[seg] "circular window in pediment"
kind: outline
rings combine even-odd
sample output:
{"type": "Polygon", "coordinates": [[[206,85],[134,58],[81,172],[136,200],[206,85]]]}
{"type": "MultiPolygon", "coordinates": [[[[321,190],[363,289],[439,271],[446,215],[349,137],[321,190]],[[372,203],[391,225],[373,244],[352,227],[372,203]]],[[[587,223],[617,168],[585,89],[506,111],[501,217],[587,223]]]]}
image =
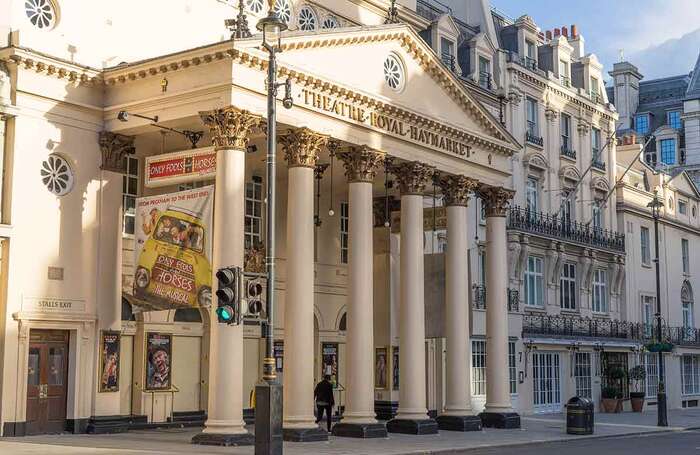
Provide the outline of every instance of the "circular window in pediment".
{"type": "Polygon", "coordinates": [[[50,154],[41,166],[40,173],[42,181],[49,191],[57,196],[62,196],[68,194],[72,189],[74,185],[74,173],[70,165],[66,159],[57,154],[50,154]]]}
{"type": "Polygon", "coordinates": [[[284,23],[288,24],[291,19],[291,6],[289,0],[277,0],[274,7],[273,11],[284,23]]]}
{"type": "Polygon", "coordinates": [[[312,8],[308,6],[304,6],[299,10],[298,19],[298,25],[300,30],[307,31],[313,31],[317,29],[318,20],[316,14],[312,8]]]}
{"type": "Polygon", "coordinates": [[[260,14],[262,12],[264,5],[264,0],[247,0],[247,6],[250,11],[256,14],[260,14]]]}
{"type": "Polygon", "coordinates": [[[52,28],[56,25],[57,15],[55,4],[50,0],[25,0],[25,12],[30,22],[38,29],[47,30],[52,28]]]}
{"type": "Polygon", "coordinates": [[[399,92],[404,89],[405,81],[405,72],[403,64],[397,55],[389,55],[384,62],[384,74],[385,80],[388,86],[395,91],[399,92]]]}

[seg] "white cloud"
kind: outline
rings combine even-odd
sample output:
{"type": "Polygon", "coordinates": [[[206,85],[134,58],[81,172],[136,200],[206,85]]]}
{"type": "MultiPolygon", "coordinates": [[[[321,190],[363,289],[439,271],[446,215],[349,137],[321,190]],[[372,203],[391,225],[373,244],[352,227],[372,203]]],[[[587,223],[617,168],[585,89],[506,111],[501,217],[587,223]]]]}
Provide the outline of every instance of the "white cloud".
{"type": "Polygon", "coordinates": [[[645,77],[646,80],[677,75],[685,74],[692,70],[697,60],[700,49],[700,27],[692,32],[686,34],[676,39],[671,39],[654,46],[632,53],[625,58],[638,67],[640,71],[645,77]]]}

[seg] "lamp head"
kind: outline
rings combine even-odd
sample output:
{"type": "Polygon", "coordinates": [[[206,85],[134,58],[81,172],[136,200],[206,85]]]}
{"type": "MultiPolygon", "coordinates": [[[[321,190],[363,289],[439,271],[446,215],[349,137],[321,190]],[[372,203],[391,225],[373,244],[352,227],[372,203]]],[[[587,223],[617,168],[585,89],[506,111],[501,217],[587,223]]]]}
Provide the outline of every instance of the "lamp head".
{"type": "Polygon", "coordinates": [[[127,111],[119,111],[117,117],[118,120],[122,122],[127,122],[129,119],[129,115],[127,111]]]}
{"type": "Polygon", "coordinates": [[[268,46],[273,47],[279,47],[281,39],[281,33],[289,28],[287,25],[274,10],[275,0],[268,0],[270,6],[268,15],[258,21],[256,28],[263,33],[263,43],[268,46]]]}

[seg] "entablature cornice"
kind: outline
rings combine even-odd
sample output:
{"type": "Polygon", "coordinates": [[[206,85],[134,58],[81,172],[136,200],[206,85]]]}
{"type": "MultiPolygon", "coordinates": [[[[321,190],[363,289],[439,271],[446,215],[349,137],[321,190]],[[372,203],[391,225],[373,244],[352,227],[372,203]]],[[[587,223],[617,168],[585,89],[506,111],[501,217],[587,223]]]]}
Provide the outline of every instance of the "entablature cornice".
{"type": "Polygon", "coordinates": [[[102,84],[103,80],[101,71],[93,68],[76,64],[42,54],[33,50],[15,47],[9,47],[0,51],[0,61],[9,65],[13,65],[42,74],[59,79],[64,79],[77,85],[97,85],[102,84]]]}

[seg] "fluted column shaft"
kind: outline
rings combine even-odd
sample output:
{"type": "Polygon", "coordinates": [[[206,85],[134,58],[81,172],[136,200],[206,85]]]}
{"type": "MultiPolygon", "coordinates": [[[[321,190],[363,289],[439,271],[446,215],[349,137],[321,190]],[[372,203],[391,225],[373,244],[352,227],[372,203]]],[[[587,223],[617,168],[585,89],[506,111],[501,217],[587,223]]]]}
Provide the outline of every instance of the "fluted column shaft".
{"type": "Polygon", "coordinates": [[[295,429],[315,428],[314,403],[314,271],[314,171],[319,149],[327,143],[328,138],[302,127],[283,138],[285,157],[289,166],[288,181],[286,294],[284,314],[284,355],[285,365],[283,394],[284,428],[295,429]]]}

